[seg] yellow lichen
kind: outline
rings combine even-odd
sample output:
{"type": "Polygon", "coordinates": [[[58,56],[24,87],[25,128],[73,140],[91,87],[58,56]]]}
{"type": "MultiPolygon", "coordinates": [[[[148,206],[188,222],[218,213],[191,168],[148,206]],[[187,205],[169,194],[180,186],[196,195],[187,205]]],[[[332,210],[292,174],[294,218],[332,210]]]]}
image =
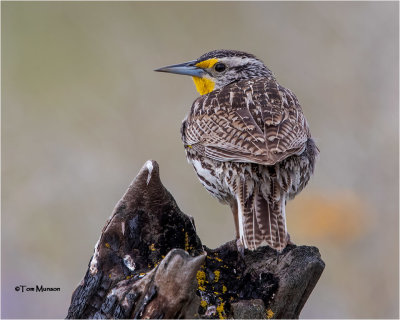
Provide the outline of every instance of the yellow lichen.
{"type": "Polygon", "coordinates": [[[160,261],[156,261],[154,264],[154,268],[158,266],[160,264],[161,260],[160,261]]]}
{"type": "Polygon", "coordinates": [[[199,269],[196,276],[198,284],[198,289],[202,291],[205,291],[205,283],[206,275],[204,271],[200,270],[199,269]]]}
{"type": "Polygon", "coordinates": [[[226,319],[226,317],[224,309],[225,302],[223,302],[217,306],[216,310],[218,314],[220,320],[221,319],[226,319]]]}
{"type": "Polygon", "coordinates": [[[189,245],[188,234],[189,233],[185,232],[185,251],[188,251],[189,245]]]}
{"type": "Polygon", "coordinates": [[[209,259],[214,259],[219,262],[222,262],[223,260],[219,258],[217,253],[214,253],[214,256],[209,256],[208,254],[206,258],[209,259]]]}
{"type": "Polygon", "coordinates": [[[224,284],[222,287],[222,292],[223,294],[227,292],[227,288],[224,284]]]}
{"type": "Polygon", "coordinates": [[[205,300],[201,300],[200,305],[202,306],[200,307],[206,308],[207,306],[207,302],[205,300]]]}
{"type": "Polygon", "coordinates": [[[267,319],[271,319],[274,315],[274,312],[270,309],[269,308],[266,312],[266,315],[267,319]]]}
{"type": "Polygon", "coordinates": [[[109,243],[105,243],[105,245],[108,249],[109,248],[111,247],[109,243]]]}
{"type": "Polygon", "coordinates": [[[185,232],[185,251],[188,251],[193,249],[193,247],[189,245],[189,237],[188,232],[185,232]]]}
{"type": "Polygon", "coordinates": [[[214,282],[218,282],[220,277],[220,271],[219,270],[215,270],[214,273],[215,277],[214,282]]]}
{"type": "Polygon", "coordinates": [[[151,251],[156,251],[156,249],[154,243],[150,245],[149,248],[151,251]]]}

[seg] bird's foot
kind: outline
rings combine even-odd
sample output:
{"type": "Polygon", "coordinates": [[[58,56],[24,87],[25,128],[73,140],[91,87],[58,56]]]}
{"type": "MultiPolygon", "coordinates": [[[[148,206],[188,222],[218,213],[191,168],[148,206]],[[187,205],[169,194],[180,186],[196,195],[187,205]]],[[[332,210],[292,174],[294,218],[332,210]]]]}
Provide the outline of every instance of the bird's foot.
{"type": "Polygon", "coordinates": [[[240,254],[243,259],[244,257],[244,250],[245,248],[240,238],[239,237],[236,241],[236,243],[237,249],[240,254]]]}
{"type": "Polygon", "coordinates": [[[280,257],[282,252],[278,250],[276,250],[276,264],[278,265],[280,262],[280,257]]]}

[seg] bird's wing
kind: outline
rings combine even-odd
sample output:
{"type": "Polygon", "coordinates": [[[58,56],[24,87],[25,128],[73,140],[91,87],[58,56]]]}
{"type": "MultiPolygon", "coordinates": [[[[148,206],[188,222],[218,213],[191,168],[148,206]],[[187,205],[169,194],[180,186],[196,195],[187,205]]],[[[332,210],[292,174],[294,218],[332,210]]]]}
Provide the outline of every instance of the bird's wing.
{"type": "Polygon", "coordinates": [[[272,78],[260,78],[237,82],[198,98],[192,106],[191,112],[185,121],[182,128],[183,142],[209,158],[221,161],[250,162],[271,165],[293,154],[297,154],[303,151],[307,140],[310,135],[307,123],[297,99],[291,91],[282,87],[272,78]]]}

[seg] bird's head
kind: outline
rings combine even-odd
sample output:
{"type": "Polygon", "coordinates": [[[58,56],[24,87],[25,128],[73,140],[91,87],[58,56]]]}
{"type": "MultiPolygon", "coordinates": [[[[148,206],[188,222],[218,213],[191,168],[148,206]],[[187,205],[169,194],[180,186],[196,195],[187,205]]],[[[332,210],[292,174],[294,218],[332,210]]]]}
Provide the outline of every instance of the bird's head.
{"type": "Polygon", "coordinates": [[[154,71],[188,75],[192,77],[198,92],[203,95],[225,86],[233,82],[259,77],[273,77],[272,72],[265,66],[261,60],[257,59],[254,55],[239,51],[231,50],[214,50],[203,55],[197,59],[184,63],[172,65],[157,69],[154,71]]]}

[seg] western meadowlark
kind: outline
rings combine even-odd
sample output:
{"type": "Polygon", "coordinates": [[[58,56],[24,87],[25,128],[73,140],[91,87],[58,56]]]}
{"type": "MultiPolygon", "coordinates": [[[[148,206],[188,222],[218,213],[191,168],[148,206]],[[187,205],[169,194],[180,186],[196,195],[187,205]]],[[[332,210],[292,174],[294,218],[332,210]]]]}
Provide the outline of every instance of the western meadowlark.
{"type": "Polygon", "coordinates": [[[279,85],[271,71],[255,55],[233,50],[215,50],[205,54],[196,60],[161,68],[154,71],[180,74],[192,76],[196,87],[201,96],[195,100],[189,113],[182,123],[181,134],[188,160],[193,166],[202,184],[211,194],[222,202],[230,205],[233,213],[236,229],[236,237],[244,247],[253,250],[265,243],[280,252],[285,248],[289,240],[286,224],[285,204],[288,199],[292,199],[304,188],[313,172],[316,158],[319,152],[311,136],[308,124],[296,97],[290,90],[279,85]]]}

